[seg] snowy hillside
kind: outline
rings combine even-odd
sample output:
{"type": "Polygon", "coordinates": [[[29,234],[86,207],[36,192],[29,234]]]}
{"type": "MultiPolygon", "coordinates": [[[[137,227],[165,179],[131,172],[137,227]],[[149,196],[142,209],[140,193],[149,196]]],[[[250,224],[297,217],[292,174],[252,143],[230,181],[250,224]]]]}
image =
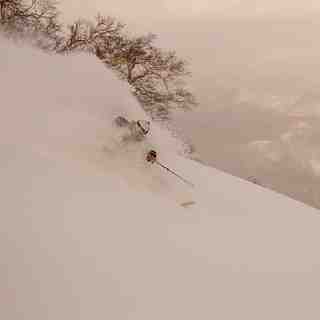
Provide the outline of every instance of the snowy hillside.
{"type": "Polygon", "coordinates": [[[135,319],[139,320],[188,319],[319,319],[318,296],[320,280],[320,258],[319,254],[320,228],[319,211],[254,185],[179,156],[183,147],[167,132],[152,123],[152,133],[145,141],[125,145],[121,144],[121,131],[113,125],[114,116],[121,115],[134,119],[147,119],[126,85],[118,80],[93,57],[82,55],[67,57],[50,56],[22,46],[18,48],[0,38],[0,85],[1,89],[0,144],[1,195],[0,210],[0,319],[25,320],[135,319]],[[151,147],[158,151],[160,161],[195,184],[195,188],[191,188],[158,166],[144,162],[145,154],[151,147]],[[185,201],[194,201],[193,206],[181,206],[185,201]]]}

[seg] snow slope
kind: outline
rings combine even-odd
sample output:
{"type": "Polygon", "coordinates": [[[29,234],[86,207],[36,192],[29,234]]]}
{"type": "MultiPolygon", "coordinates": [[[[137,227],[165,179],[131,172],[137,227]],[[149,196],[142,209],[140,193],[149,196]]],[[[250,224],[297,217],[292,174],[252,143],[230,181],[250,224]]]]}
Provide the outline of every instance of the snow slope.
{"type": "Polygon", "coordinates": [[[14,320],[147,319],[319,319],[318,297],[320,280],[320,260],[318,245],[320,238],[320,220],[319,211],[254,185],[179,156],[183,147],[167,132],[153,124],[151,136],[145,142],[122,146],[120,139],[120,131],[111,124],[114,117],[121,114],[132,119],[147,117],[130,94],[127,86],[118,80],[93,57],[82,55],[67,57],[50,56],[23,46],[17,47],[1,38],[0,81],[1,92],[0,141],[1,200],[0,208],[0,318],[14,320]],[[159,150],[159,160],[195,184],[196,188],[190,188],[162,169],[144,162],[145,152],[151,147],[159,150]],[[192,199],[196,204],[184,208],[179,204],[192,199]]]}

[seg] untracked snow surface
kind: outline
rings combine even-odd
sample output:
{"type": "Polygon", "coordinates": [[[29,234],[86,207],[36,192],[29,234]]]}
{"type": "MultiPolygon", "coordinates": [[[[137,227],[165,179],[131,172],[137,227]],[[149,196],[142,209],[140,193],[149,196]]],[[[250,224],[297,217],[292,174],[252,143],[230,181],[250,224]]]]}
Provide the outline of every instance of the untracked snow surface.
{"type": "Polygon", "coordinates": [[[0,192],[0,319],[7,320],[129,320],[260,319],[319,319],[320,257],[320,217],[318,211],[280,195],[179,156],[183,147],[167,132],[152,123],[152,133],[145,141],[125,145],[121,141],[121,131],[113,125],[114,116],[121,115],[133,119],[148,119],[125,85],[92,56],[82,55],[63,57],[47,55],[23,46],[18,47],[0,38],[0,86],[1,90],[0,119],[0,192]],[[158,151],[160,161],[196,185],[191,188],[163,169],[144,161],[145,154],[151,147],[158,151]],[[195,203],[184,206],[180,204],[191,201],[195,203]]]}

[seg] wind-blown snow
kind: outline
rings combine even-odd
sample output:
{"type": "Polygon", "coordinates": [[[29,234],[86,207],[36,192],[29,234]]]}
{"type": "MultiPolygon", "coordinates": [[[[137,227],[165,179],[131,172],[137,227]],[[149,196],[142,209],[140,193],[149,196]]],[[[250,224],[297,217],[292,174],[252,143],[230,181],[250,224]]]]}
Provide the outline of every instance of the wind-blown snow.
{"type": "Polygon", "coordinates": [[[145,142],[121,145],[120,132],[111,122],[119,114],[131,119],[148,118],[128,91],[127,85],[119,81],[92,56],[80,55],[65,57],[50,56],[26,47],[17,47],[1,39],[0,80],[1,93],[0,142],[1,179],[0,226],[0,318],[13,320],[148,319],[319,319],[318,296],[320,278],[319,233],[320,224],[318,211],[282,196],[179,156],[182,146],[167,132],[153,124],[152,133],[145,142]],[[159,160],[196,185],[192,189],[158,166],[144,163],[145,151],[154,147],[159,153],[159,160]],[[185,201],[195,201],[194,205],[183,207],[179,204],[185,201]]]}

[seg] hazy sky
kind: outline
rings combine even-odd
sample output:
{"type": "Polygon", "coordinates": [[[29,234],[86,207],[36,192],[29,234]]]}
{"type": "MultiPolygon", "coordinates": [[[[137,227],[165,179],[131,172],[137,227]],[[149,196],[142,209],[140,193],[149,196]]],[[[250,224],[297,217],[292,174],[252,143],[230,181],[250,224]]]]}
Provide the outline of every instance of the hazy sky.
{"type": "Polygon", "coordinates": [[[125,18],[144,17],[145,19],[152,18],[166,19],[171,16],[189,16],[216,13],[233,16],[242,15],[251,15],[271,12],[279,14],[295,14],[304,11],[311,12],[309,11],[320,10],[320,0],[252,0],[156,0],[158,1],[142,0],[131,1],[125,0],[93,0],[89,1],[85,0],[61,0],[60,2],[64,12],[68,18],[89,15],[94,15],[97,11],[125,18]]]}

